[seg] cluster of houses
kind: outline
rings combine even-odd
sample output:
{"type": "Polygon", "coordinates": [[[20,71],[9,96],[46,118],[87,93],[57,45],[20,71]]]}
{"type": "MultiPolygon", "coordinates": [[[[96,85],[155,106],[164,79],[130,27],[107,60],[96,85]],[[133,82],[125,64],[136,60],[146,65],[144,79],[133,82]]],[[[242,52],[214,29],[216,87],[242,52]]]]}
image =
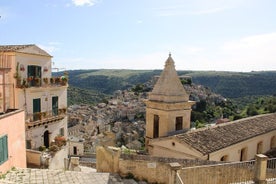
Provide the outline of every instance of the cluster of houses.
{"type": "MultiPolygon", "coordinates": [[[[262,153],[276,147],[276,114],[268,114],[239,120],[201,129],[191,130],[190,119],[192,108],[195,102],[189,100],[189,95],[183,87],[175,69],[174,62],[170,54],[164,68],[153,89],[149,94],[147,100],[142,101],[137,99],[133,101],[132,93],[126,93],[117,90],[117,95],[107,104],[103,103],[90,109],[91,111],[70,117],[77,125],[82,118],[78,116],[85,116],[86,120],[85,124],[93,122],[90,128],[92,132],[83,138],[87,139],[110,129],[105,125],[119,118],[126,118],[131,121],[146,109],[146,125],[145,142],[146,150],[151,156],[222,161],[241,161],[253,159],[255,154],[262,153]],[[145,103],[146,108],[141,104],[136,103],[145,103]]],[[[84,154],[83,139],[78,138],[78,132],[83,129],[74,127],[68,129],[67,100],[68,77],[66,73],[62,76],[52,76],[52,68],[51,55],[35,45],[8,45],[0,47],[0,174],[6,172],[13,167],[25,168],[30,164],[35,164],[41,157],[41,151],[48,150],[55,152],[65,149],[58,159],[62,160],[68,157],[68,153],[72,155],[84,154]],[[68,147],[66,141],[70,142],[68,147]]],[[[120,122],[114,123],[112,131],[119,134],[122,127],[120,122]]],[[[137,139],[141,126],[133,134],[128,136],[130,143],[137,139]]],[[[136,143],[132,143],[133,148],[139,148],[136,143]]],[[[73,106],[71,111],[78,107],[73,106]]],[[[105,132],[106,137],[111,136],[105,132]]],[[[55,168],[62,167],[57,164],[55,168]]],[[[128,129],[134,128],[128,125],[128,129]]]]}

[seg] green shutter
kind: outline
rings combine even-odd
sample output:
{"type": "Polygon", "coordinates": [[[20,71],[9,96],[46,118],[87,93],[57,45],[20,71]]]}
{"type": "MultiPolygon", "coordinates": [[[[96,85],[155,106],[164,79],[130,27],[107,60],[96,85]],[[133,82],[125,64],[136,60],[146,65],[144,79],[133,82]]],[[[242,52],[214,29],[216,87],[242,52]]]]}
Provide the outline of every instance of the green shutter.
{"type": "Polygon", "coordinates": [[[1,137],[0,138],[0,164],[4,163],[7,159],[8,161],[8,138],[6,134],[5,136],[1,137]]]}

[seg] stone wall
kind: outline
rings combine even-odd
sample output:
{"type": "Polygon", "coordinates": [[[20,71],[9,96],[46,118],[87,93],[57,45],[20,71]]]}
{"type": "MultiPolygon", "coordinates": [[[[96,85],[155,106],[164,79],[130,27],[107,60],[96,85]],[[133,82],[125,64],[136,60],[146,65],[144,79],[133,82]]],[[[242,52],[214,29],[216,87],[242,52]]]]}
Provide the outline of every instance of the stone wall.
{"type": "Polygon", "coordinates": [[[117,173],[121,175],[122,177],[133,176],[138,179],[147,181],[151,183],[169,183],[170,175],[171,169],[169,164],[173,162],[177,162],[183,167],[193,166],[198,165],[215,164],[217,162],[212,162],[204,160],[190,160],[186,159],[164,158],[159,158],[146,155],[122,154],[120,149],[112,149],[101,147],[97,147],[96,162],[96,166],[97,172],[104,172],[117,173]]]}
{"type": "Polygon", "coordinates": [[[29,166],[34,167],[38,167],[38,169],[41,165],[41,154],[43,154],[39,151],[27,149],[26,152],[27,162],[28,168],[29,166]]]}

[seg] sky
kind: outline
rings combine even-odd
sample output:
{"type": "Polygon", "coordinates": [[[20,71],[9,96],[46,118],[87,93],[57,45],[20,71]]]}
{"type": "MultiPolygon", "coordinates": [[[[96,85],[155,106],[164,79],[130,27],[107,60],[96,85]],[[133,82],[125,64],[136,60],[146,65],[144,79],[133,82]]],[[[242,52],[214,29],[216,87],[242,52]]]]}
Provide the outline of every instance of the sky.
{"type": "Polygon", "coordinates": [[[8,45],[35,44],[48,52],[52,56],[53,66],[57,68],[69,70],[84,69],[162,69],[170,52],[177,70],[207,70],[244,72],[270,70],[276,70],[276,0],[270,0],[0,0],[0,45],[8,45]]]}

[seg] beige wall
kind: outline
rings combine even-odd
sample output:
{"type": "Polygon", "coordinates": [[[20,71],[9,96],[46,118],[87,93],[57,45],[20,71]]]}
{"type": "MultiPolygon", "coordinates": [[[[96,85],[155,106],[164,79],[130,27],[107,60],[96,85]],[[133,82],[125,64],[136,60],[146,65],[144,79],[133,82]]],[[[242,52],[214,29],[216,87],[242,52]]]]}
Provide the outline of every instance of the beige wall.
{"type": "MultiPolygon", "coordinates": [[[[33,88],[26,88],[24,93],[24,90],[19,88],[16,89],[16,107],[22,109],[26,110],[26,113],[31,114],[33,113],[33,99],[40,98],[41,100],[41,112],[47,112],[51,115],[52,107],[52,97],[57,96],[58,96],[58,107],[59,109],[63,108],[67,108],[67,87],[65,86],[61,86],[57,87],[53,87],[33,88]],[[27,95],[24,94],[26,93],[27,95]]],[[[30,117],[27,117],[27,119],[32,117],[30,117]]]]}
{"type": "MultiPolygon", "coordinates": [[[[30,65],[34,65],[41,66],[42,71],[41,76],[42,74],[42,78],[47,77],[51,77],[51,57],[44,56],[38,55],[32,55],[21,53],[16,53],[14,61],[14,64],[15,68],[18,62],[20,64],[18,65],[23,65],[25,69],[25,71],[19,71],[19,73],[22,79],[25,78],[27,78],[27,66],[30,65]],[[44,72],[43,69],[45,67],[49,68],[48,69],[48,72],[44,72]]],[[[15,70],[14,71],[15,73],[15,70]]]]}
{"type": "MultiPolygon", "coordinates": [[[[227,161],[240,161],[241,150],[246,147],[246,153],[245,160],[252,160],[257,153],[257,147],[258,143],[263,142],[262,150],[262,154],[271,149],[271,140],[273,136],[276,136],[276,131],[274,131],[269,133],[261,135],[239,143],[209,154],[209,160],[216,161],[220,161],[223,156],[227,155],[227,161]]],[[[178,158],[197,159],[208,159],[208,155],[202,155],[201,153],[190,147],[184,143],[180,143],[177,139],[169,138],[157,139],[150,141],[150,146],[148,146],[149,153],[153,156],[170,157],[178,158]]]]}
{"type": "Polygon", "coordinates": [[[241,149],[245,148],[247,149],[246,160],[250,160],[254,158],[257,153],[257,146],[260,141],[261,143],[262,141],[263,145],[262,153],[264,153],[271,149],[270,145],[272,137],[275,136],[276,136],[276,131],[272,131],[272,132],[255,137],[237,144],[231,146],[224,149],[210,154],[210,160],[215,160],[219,161],[220,160],[222,156],[226,155],[228,156],[228,160],[226,161],[240,161],[241,149]]]}
{"type": "Polygon", "coordinates": [[[202,154],[194,149],[193,149],[184,143],[178,143],[180,142],[172,137],[171,138],[157,139],[150,141],[150,145],[152,145],[148,147],[150,155],[160,157],[183,158],[181,159],[207,159],[207,156],[202,155],[202,154]]]}
{"type": "Polygon", "coordinates": [[[78,148],[77,149],[77,155],[83,155],[84,153],[84,146],[83,142],[80,142],[68,141],[69,151],[69,155],[74,155],[74,147],[78,148]]]}
{"type": "Polygon", "coordinates": [[[32,149],[35,149],[42,145],[44,145],[44,138],[43,136],[44,132],[48,130],[50,132],[49,136],[49,140],[50,142],[53,141],[56,136],[60,134],[60,129],[63,128],[64,128],[64,135],[67,139],[68,130],[67,132],[67,115],[65,118],[60,121],[59,121],[42,126],[35,127],[30,129],[26,130],[26,140],[31,140],[31,143],[32,149]]]}
{"type": "Polygon", "coordinates": [[[186,128],[190,128],[190,123],[191,105],[194,103],[190,102],[170,103],[157,102],[149,101],[145,101],[145,102],[147,106],[146,111],[146,137],[149,138],[153,138],[154,115],[158,115],[159,117],[159,137],[166,136],[167,136],[168,132],[172,132],[175,131],[176,117],[182,117],[183,119],[183,129],[186,128]]]}
{"type": "Polygon", "coordinates": [[[128,176],[130,173],[134,175],[136,179],[142,180],[146,180],[151,183],[168,183],[169,181],[170,166],[166,163],[162,163],[153,161],[137,160],[128,160],[120,159],[120,151],[113,150],[109,149],[106,149],[102,147],[97,147],[97,155],[96,153],[97,164],[96,169],[97,167],[97,172],[106,172],[117,173],[121,175],[122,176],[128,176]]]}
{"type": "Polygon", "coordinates": [[[13,166],[16,167],[24,168],[26,167],[26,163],[25,134],[25,126],[24,115],[24,111],[18,110],[13,112],[12,112],[0,116],[0,136],[7,135],[8,137],[8,160],[2,164],[0,166],[0,172],[5,172],[12,168],[13,166]]]}
{"type": "Polygon", "coordinates": [[[43,154],[39,151],[38,151],[27,149],[26,152],[27,163],[30,164],[34,165],[35,166],[40,167],[41,163],[41,154],[43,154]]]}

